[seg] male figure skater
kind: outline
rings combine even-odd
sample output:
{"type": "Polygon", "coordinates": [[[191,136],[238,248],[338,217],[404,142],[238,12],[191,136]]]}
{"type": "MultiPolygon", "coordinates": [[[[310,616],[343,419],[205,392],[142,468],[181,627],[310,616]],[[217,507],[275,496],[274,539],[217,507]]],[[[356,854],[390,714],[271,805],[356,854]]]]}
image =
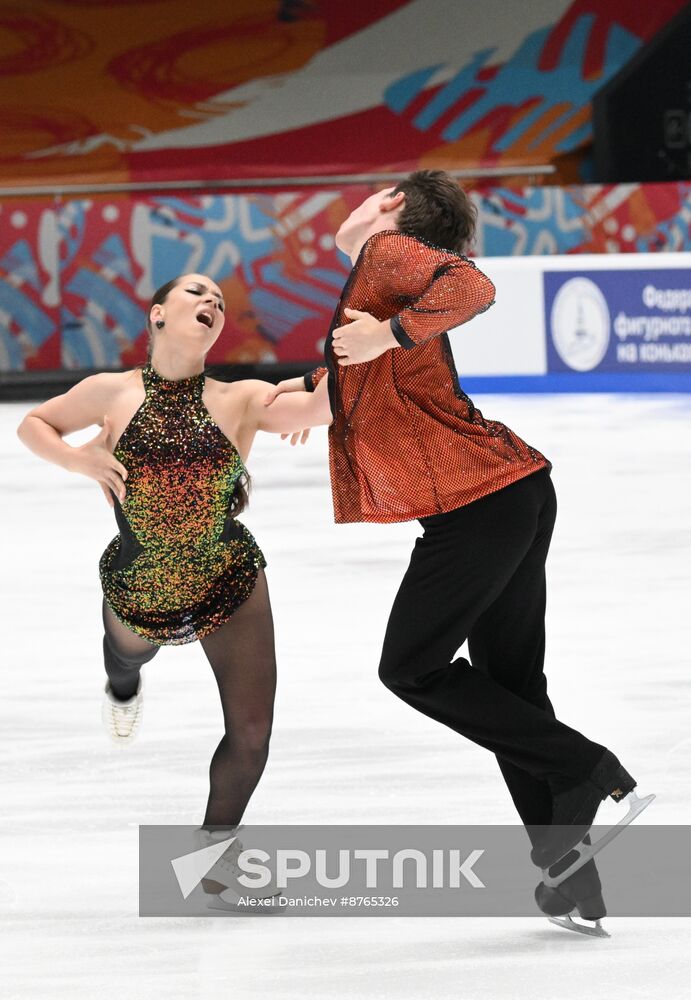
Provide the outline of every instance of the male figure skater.
{"type": "MultiPolygon", "coordinates": [[[[282,391],[312,390],[326,376],[334,421],[329,429],[329,460],[336,522],[394,522],[418,519],[422,527],[388,621],[379,668],[381,681],[407,704],[493,752],[533,845],[532,860],[543,867],[554,863],[587,836],[599,805],[606,797],[633,800],[636,783],[608,749],[557,720],[547,693],[544,671],[545,563],[557,511],[549,460],[499,421],[486,419],[460,387],[446,333],[492,306],[495,292],[492,282],[462,253],[474,234],[475,208],[456,182],[443,171],[416,171],[396,186],[369,196],[340,226],[335,243],[353,261],[325,345],[326,367],[281,383],[267,398],[267,406],[282,391]],[[452,656],[467,638],[471,661],[452,656]]],[[[577,861],[559,876],[561,899],[543,885],[537,889],[564,913],[577,901],[599,896],[600,886],[592,856],[598,848],[579,845],[577,861]]]]}

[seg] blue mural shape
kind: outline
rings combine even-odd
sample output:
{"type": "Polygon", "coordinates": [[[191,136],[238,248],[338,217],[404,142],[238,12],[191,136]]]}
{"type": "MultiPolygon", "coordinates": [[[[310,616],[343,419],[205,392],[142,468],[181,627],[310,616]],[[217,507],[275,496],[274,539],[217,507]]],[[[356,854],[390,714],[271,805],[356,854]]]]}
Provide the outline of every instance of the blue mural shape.
{"type": "MultiPolygon", "coordinates": [[[[524,39],[512,57],[489,79],[481,79],[480,72],[490,65],[497,49],[487,49],[475,54],[471,60],[453,75],[415,116],[412,124],[422,132],[432,129],[468,92],[479,94],[471,104],[445,125],[440,136],[449,143],[466,135],[485,118],[488,122],[503,108],[520,109],[536,104],[494,141],[494,153],[507,153],[543,118],[545,123],[529,144],[529,149],[536,149],[556,130],[562,127],[588,107],[595,92],[628,61],[641,45],[641,40],[618,25],[613,25],[607,37],[605,62],[602,74],[592,80],[584,78],[582,68],[585,52],[595,21],[594,15],[584,14],[576,21],[555,68],[547,71],[538,68],[541,56],[553,26],[535,31],[524,39]]],[[[384,100],[392,112],[401,115],[422,92],[431,78],[439,69],[438,64],[402,77],[385,91],[384,100]]],[[[587,122],[573,127],[553,148],[560,153],[574,150],[591,136],[591,123],[587,122]]]]}

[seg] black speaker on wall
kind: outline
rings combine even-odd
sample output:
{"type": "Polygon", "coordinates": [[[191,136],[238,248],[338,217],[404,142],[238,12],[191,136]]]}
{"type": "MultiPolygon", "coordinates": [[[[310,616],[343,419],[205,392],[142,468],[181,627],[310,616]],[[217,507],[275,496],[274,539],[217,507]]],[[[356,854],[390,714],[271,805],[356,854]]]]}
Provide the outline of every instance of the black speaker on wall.
{"type": "Polygon", "coordinates": [[[640,49],[631,59],[593,98],[593,121],[595,180],[602,182],[651,181],[671,181],[691,178],[691,4],[687,4],[660,32],[640,49]]]}

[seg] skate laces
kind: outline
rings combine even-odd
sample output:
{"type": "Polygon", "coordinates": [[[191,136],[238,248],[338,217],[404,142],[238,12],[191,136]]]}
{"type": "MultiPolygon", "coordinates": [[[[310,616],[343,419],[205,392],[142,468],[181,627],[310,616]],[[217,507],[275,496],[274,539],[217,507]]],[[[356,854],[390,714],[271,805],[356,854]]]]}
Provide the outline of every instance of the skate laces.
{"type": "Polygon", "coordinates": [[[127,735],[132,732],[139,722],[141,715],[142,703],[142,699],[137,699],[131,704],[127,704],[117,705],[110,701],[110,707],[109,720],[111,728],[117,735],[127,735]],[[120,732],[120,728],[124,728],[125,732],[120,732]]]}

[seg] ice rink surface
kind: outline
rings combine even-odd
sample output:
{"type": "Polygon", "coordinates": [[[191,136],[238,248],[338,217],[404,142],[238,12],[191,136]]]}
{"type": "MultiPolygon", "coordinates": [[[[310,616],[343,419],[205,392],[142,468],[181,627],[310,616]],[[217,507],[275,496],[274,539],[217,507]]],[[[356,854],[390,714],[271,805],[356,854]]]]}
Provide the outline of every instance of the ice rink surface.
{"type": "MultiPolygon", "coordinates": [[[[559,929],[536,911],[532,918],[379,918],[139,919],[137,890],[138,824],[198,824],[206,806],[209,761],[223,730],[214,677],[198,644],[164,648],[145,670],[145,712],[139,740],[123,753],[110,745],[99,721],[103,682],[98,557],[117,528],[97,484],[40,461],[21,446],[14,429],[31,404],[3,404],[0,408],[2,471],[2,822],[0,837],[2,996],[17,998],[194,998],[227,997],[500,1000],[680,1000],[688,995],[690,919],[604,918],[611,939],[593,939],[559,929]]],[[[559,507],[548,563],[546,675],[557,717],[613,750],[655,801],[637,823],[690,824],[689,567],[691,563],[691,398],[683,395],[479,396],[473,398],[487,418],[500,419],[551,459],[559,507]]],[[[519,822],[493,755],[410,709],[381,686],[375,673],[388,612],[420,525],[335,525],[332,520],[325,431],[318,430],[306,447],[292,448],[277,437],[259,436],[248,464],[254,480],[251,507],[242,520],[253,531],[266,556],[276,625],[279,681],[272,747],[266,771],[245,815],[245,823],[503,824],[519,822]]],[[[96,432],[89,430],[68,440],[79,444],[96,432]]]]}

